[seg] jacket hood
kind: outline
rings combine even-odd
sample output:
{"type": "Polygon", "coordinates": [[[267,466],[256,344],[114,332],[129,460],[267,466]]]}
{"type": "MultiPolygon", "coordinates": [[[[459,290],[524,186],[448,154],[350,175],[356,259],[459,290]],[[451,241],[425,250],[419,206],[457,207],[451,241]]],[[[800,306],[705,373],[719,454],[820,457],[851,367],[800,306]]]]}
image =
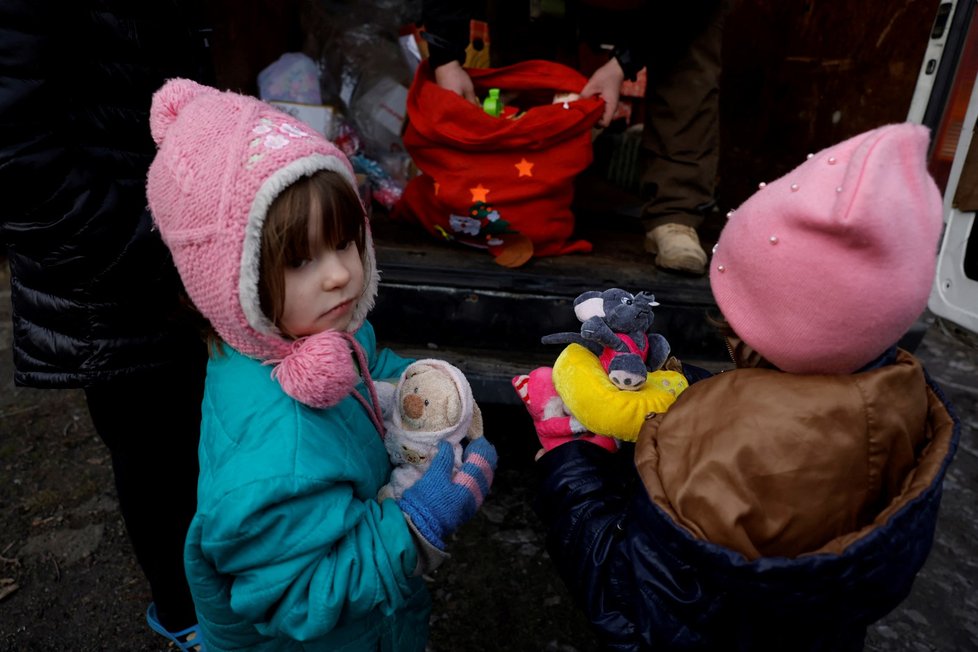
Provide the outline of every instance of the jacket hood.
{"type": "Polygon", "coordinates": [[[860,374],[840,376],[796,376],[768,369],[736,370],[696,383],[665,413],[647,422],[636,448],[636,466],[652,504],[649,527],[672,555],[698,569],[697,577],[710,577],[719,590],[751,596],[763,613],[788,615],[810,608],[848,621],[857,613],[875,620],[903,599],[930,549],[944,474],[956,448],[959,427],[937,388],[925,381],[922,368],[913,356],[901,351],[896,364],[860,374]],[[810,418],[796,416],[800,404],[810,418]]]}

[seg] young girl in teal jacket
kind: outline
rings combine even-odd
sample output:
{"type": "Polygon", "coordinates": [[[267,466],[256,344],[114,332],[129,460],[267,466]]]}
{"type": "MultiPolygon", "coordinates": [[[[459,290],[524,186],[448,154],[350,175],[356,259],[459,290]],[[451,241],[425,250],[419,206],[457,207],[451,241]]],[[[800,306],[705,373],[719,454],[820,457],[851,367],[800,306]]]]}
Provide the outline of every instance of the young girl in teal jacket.
{"type": "Polygon", "coordinates": [[[372,326],[364,320],[376,294],[378,278],[369,228],[351,168],[343,154],[307,126],[257,100],[174,79],[154,95],[150,124],[159,149],[149,173],[147,188],[151,211],[190,297],[213,331],[203,404],[197,510],[186,541],[185,563],[200,626],[175,638],[182,649],[231,650],[424,650],[431,602],[420,575],[443,561],[446,537],[476,512],[491,484],[497,453],[484,437],[466,447],[462,469],[452,474],[453,455],[439,452],[428,472],[398,500],[376,501],[377,492],[389,479],[391,465],[383,442],[384,430],[372,378],[396,378],[411,361],[377,346],[372,326]]]}

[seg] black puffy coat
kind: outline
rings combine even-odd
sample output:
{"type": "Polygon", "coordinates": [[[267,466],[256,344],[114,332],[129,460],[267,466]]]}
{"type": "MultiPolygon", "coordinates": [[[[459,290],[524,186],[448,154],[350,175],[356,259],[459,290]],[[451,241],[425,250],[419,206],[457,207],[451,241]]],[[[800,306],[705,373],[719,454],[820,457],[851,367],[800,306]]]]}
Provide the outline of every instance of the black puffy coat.
{"type": "Polygon", "coordinates": [[[147,122],[151,95],[167,78],[179,76],[208,79],[199,19],[173,0],[106,0],[91,2],[53,2],[45,0],[11,0],[0,3],[0,139],[0,186],[6,195],[0,207],[0,244],[5,248],[11,271],[16,383],[40,387],[81,387],[159,366],[185,352],[192,327],[177,319],[179,280],[145,206],[145,175],[155,151],[147,122]]]}

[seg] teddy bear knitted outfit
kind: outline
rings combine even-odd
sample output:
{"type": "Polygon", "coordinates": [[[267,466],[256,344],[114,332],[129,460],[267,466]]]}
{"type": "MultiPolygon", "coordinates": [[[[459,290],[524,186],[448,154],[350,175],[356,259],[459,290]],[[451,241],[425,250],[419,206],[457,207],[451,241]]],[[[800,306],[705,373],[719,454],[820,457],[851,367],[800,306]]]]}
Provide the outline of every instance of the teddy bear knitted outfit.
{"type": "Polygon", "coordinates": [[[379,281],[368,223],[364,250],[365,286],[347,333],[326,332],[293,341],[283,337],[260,308],[259,278],[262,229],[269,206],[282,191],[296,181],[323,169],[337,172],[356,192],[356,182],[350,162],[335,146],[296,119],[256,99],[207,87],[182,78],[169,81],[153,97],[149,126],[159,149],[147,176],[147,197],[156,225],[169,248],[190,299],[223,340],[242,354],[274,365],[273,374],[288,395],[316,408],[332,405],[350,393],[359,378],[349,351],[362,358],[349,333],[357,331],[374,302],[379,281]]]}
{"type": "Polygon", "coordinates": [[[461,468],[463,451],[462,441],[470,431],[476,404],[469,383],[458,368],[442,360],[434,359],[422,359],[415,362],[402,374],[392,398],[393,402],[389,415],[385,412],[385,445],[395,466],[391,474],[390,481],[382,490],[382,494],[400,498],[404,491],[418,480],[429,467],[441,441],[447,441],[452,447],[455,471],[461,468]],[[411,382],[411,370],[420,366],[432,367],[450,380],[458,394],[461,406],[459,420],[437,430],[417,430],[406,424],[402,406],[397,404],[403,388],[411,382]],[[407,447],[425,455],[426,461],[422,463],[412,463],[405,458],[402,447],[407,447]]]}

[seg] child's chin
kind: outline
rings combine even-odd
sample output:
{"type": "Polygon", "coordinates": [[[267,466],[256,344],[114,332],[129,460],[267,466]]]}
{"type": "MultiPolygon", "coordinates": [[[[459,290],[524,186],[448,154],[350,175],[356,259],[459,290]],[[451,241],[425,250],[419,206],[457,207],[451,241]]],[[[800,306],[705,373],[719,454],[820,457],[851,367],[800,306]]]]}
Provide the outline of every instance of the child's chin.
{"type": "Polygon", "coordinates": [[[347,313],[336,316],[332,316],[318,320],[309,330],[315,332],[310,334],[316,334],[327,331],[342,332],[346,332],[352,321],[352,313],[347,313]]]}

